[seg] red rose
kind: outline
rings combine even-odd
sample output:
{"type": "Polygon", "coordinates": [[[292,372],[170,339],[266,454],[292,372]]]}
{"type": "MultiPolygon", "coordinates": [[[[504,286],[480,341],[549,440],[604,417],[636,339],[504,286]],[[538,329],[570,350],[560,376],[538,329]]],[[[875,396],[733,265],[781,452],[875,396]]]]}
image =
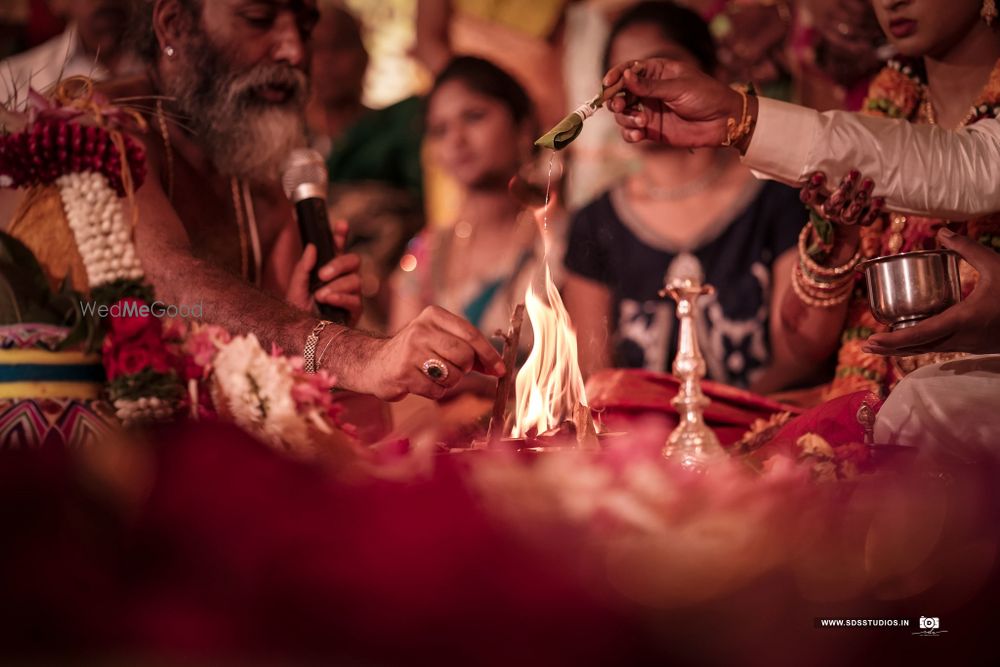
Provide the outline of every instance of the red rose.
{"type": "Polygon", "coordinates": [[[116,302],[111,308],[111,313],[108,317],[109,334],[117,340],[122,340],[132,338],[145,331],[153,331],[158,339],[162,338],[162,326],[160,321],[149,312],[147,304],[143,301],[134,297],[126,297],[116,302]],[[144,316],[140,314],[143,308],[147,309],[144,316]]]}
{"type": "Polygon", "coordinates": [[[117,360],[122,373],[128,375],[138,373],[151,364],[146,348],[130,346],[120,351],[117,360]]]}
{"type": "Polygon", "coordinates": [[[134,374],[148,368],[161,373],[167,373],[172,369],[166,348],[153,332],[148,330],[135,339],[123,341],[117,341],[106,339],[103,350],[104,364],[108,380],[112,380],[121,375],[134,374]]]}

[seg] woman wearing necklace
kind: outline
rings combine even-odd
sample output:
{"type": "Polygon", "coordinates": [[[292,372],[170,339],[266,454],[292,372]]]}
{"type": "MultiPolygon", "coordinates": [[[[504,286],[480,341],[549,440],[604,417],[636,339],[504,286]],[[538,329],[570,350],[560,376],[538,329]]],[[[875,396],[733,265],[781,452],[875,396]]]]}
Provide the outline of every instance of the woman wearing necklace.
{"type": "MultiPolygon", "coordinates": [[[[890,63],[873,81],[862,112],[956,129],[1000,114],[1000,35],[993,25],[997,10],[994,0],[960,0],[946,5],[932,0],[874,0],[873,4],[881,26],[900,55],[900,61],[890,63]]],[[[884,394],[911,370],[955,356],[935,354],[906,357],[888,357],[866,351],[868,336],[887,330],[872,317],[863,289],[856,289],[828,304],[799,295],[810,309],[800,329],[815,332],[814,344],[820,348],[840,344],[836,375],[826,396],[832,398],[865,389],[884,394]]],[[[854,260],[938,247],[937,232],[944,226],[994,248],[1000,247],[1000,215],[994,214],[960,223],[892,212],[879,216],[871,226],[843,225],[857,220],[846,208],[838,215],[832,215],[833,243],[823,252],[806,257],[819,261],[826,268],[846,265],[854,260]]],[[[961,262],[961,282],[966,297],[974,289],[978,276],[967,263],[961,262]]],[[[825,219],[819,215],[813,220],[822,225],[825,219]]]]}
{"type": "MultiPolygon", "coordinates": [[[[427,99],[426,140],[432,158],[459,185],[459,205],[453,223],[446,228],[427,230],[412,241],[393,280],[394,291],[390,327],[394,331],[405,325],[429,305],[439,306],[464,317],[486,334],[507,329],[513,306],[521,301],[542,251],[535,219],[508,192],[508,183],[532,154],[532,142],[537,133],[533,107],[524,89],[508,74],[485,59],[462,57],[454,59],[439,75],[427,99]]],[[[550,226],[557,221],[550,213],[550,226]]]]}
{"type": "MultiPolygon", "coordinates": [[[[674,304],[657,296],[667,276],[692,270],[717,288],[716,294],[703,300],[705,316],[699,326],[699,336],[711,379],[767,392],[806,381],[812,372],[773,344],[776,305],[788,290],[797,237],[807,217],[795,191],[777,183],[759,183],[731,151],[708,149],[689,151],[647,142],[639,146],[637,171],[576,214],[572,220],[565,263],[569,273],[563,295],[578,332],[581,361],[585,374],[613,365],[669,372],[676,343],[674,304]]],[[[716,70],[715,48],[706,25],[697,14],[668,2],[643,2],[626,11],[613,26],[605,52],[605,65],[652,57],[666,57],[691,63],[708,73],[716,70]]]]}

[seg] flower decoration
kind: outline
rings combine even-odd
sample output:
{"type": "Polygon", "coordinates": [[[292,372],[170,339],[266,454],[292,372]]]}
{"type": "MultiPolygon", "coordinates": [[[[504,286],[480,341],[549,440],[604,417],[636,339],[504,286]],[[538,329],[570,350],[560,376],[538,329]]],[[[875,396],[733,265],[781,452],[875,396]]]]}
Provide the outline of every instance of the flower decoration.
{"type": "Polygon", "coordinates": [[[234,337],[225,342],[210,329],[202,333],[200,341],[188,348],[207,357],[206,341],[212,341],[217,350],[209,365],[203,367],[210,379],[213,404],[220,414],[231,417],[241,427],[279,448],[297,455],[311,455],[331,440],[340,440],[336,432],[349,434],[352,430],[340,420],[340,408],[334,401],[330,392],[335,380],[325,372],[305,373],[301,357],[285,357],[277,347],[266,352],[253,334],[234,337]]]}
{"type": "MultiPolygon", "coordinates": [[[[20,129],[0,135],[0,177],[6,187],[56,187],[86,273],[90,294],[95,306],[110,306],[109,315],[102,324],[107,333],[102,348],[109,395],[119,418],[126,424],[172,416],[178,407],[183,394],[177,374],[168,362],[159,323],[150,311],[154,290],[146,282],[132,239],[132,227],[125,218],[121,199],[132,196],[145,177],[145,155],[139,144],[121,131],[127,126],[143,130],[146,124],[137,113],[109,105],[106,99],[94,91],[93,82],[81,76],[61,81],[52,100],[29,90],[27,110],[19,115],[20,129]]],[[[95,348],[100,337],[91,334],[88,344],[95,348]]],[[[9,128],[13,113],[5,113],[5,128],[9,128]]]]}
{"type": "Polygon", "coordinates": [[[917,110],[922,99],[922,86],[913,76],[912,67],[893,61],[873,79],[869,89],[869,94],[862,107],[871,115],[878,115],[891,118],[911,119],[917,110]]]}

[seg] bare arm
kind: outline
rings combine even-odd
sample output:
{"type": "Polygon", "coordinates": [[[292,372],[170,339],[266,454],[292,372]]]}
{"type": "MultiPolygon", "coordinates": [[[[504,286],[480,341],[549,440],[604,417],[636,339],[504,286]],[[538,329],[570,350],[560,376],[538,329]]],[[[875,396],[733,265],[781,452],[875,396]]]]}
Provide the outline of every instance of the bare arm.
{"type": "Polygon", "coordinates": [[[449,33],[449,26],[453,10],[451,0],[418,0],[417,6],[416,29],[416,40],[413,55],[433,73],[436,74],[441,71],[452,57],[449,33]]]}
{"type": "Polygon", "coordinates": [[[798,261],[798,251],[794,247],[781,255],[774,263],[772,269],[772,295],[770,309],[769,330],[771,342],[771,363],[758,380],[753,383],[751,390],[765,394],[782,390],[811,378],[816,372],[816,366],[836,350],[846,314],[847,304],[834,308],[813,308],[801,302],[791,287],[791,273],[798,261]]]}
{"type": "MultiPolygon", "coordinates": [[[[152,162],[151,173],[135,196],[140,215],[135,234],[136,249],[148,279],[156,289],[158,298],[174,304],[201,304],[205,319],[240,334],[253,333],[266,345],[274,343],[290,353],[298,354],[317,321],[317,317],[251,287],[229,272],[193,255],[184,227],[159,184],[152,162]]],[[[336,377],[340,387],[390,400],[412,393],[438,398],[472,369],[500,376],[504,371],[500,357],[470,324],[440,309],[428,309],[394,338],[382,338],[331,324],[324,330],[318,348],[330,343],[329,351],[324,357],[324,367],[336,377]],[[446,360],[453,371],[445,381],[433,382],[420,371],[422,362],[432,357],[446,360]]]]}
{"type": "Polygon", "coordinates": [[[611,293],[605,286],[567,270],[566,278],[562,293],[564,303],[577,331],[578,351],[581,370],[586,377],[611,365],[610,339],[611,331],[609,320],[611,309],[611,293]]]}

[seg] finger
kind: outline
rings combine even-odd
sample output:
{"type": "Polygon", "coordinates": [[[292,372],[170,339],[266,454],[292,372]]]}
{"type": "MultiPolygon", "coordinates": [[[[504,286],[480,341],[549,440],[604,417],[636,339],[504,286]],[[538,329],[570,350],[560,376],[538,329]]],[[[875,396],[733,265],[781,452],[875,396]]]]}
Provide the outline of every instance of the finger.
{"type": "Polygon", "coordinates": [[[431,319],[440,329],[464,341],[473,349],[476,359],[475,367],[483,373],[499,377],[503,375],[506,371],[502,360],[497,352],[475,327],[465,320],[442,309],[431,309],[431,319]]]}
{"type": "Polygon", "coordinates": [[[616,123],[622,128],[631,129],[640,129],[645,127],[647,123],[645,115],[641,113],[629,112],[617,113],[614,115],[616,123]]]}
{"type": "Polygon", "coordinates": [[[412,377],[409,377],[407,384],[409,392],[421,396],[435,400],[441,399],[447,393],[448,388],[433,381],[424,374],[421,367],[415,366],[412,371],[412,377]]]}
{"type": "Polygon", "coordinates": [[[845,224],[854,225],[860,216],[863,209],[863,205],[857,201],[847,206],[843,214],[842,219],[845,224]]]}
{"type": "Polygon", "coordinates": [[[352,314],[356,312],[360,312],[362,308],[362,299],[360,295],[356,294],[335,293],[322,294],[318,293],[314,297],[316,302],[332,306],[342,307],[352,312],[352,314]]]}
{"type": "Polygon", "coordinates": [[[293,268],[290,278],[287,293],[287,300],[301,306],[308,301],[309,295],[309,286],[310,272],[314,265],[316,260],[316,250],[315,246],[311,244],[307,244],[300,258],[293,268]]]}
{"type": "Polygon", "coordinates": [[[926,348],[952,336],[960,330],[963,305],[958,304],[913,326],[891,332],[874,334],[867,339],[866,345],[871,347],[894,351],[897,353],[915,348],[926,348]]]}
{"type": "Polygon", "coordinates": [[[333,228],[335,246],[339,254],[345,251],[347,238],[349,232],[349,227],[347,219],[339,219],[334,223],[333,228]]]}
{"type": "Polygon", "coordinates": [[[626,69],[623,75],[626,90],[640,97],[646,97],[655,98],[669,103],[684,93],[686,88],[679,76],[682,71],[680,63],[668,61],[662,65],[658,78],[644,77],[638,75],[631,69],[626,69]]]}
{"type": "Polygon", "coordinates": [[[872,202],[868,210],[864,215],[859,224],[866,227],[872,225],[878,218],[881,213],[885,203],[883,198],[875,198],[872,202]]]}
{"type": "Polygon", "coordinates": [[[451,388],[460,382],[469,372],[463,369],[460,365],[453,362],[447,352],[440,352],[433,348],[429,358],[437,359],[443,363],[447,369],[446,375],[442,378],[435,379],[429,378],[434,382],[447,388],[451,388]]]}
{"type": "Polygon", "coordinates": [[[356,273],[352,273],[337,279],[323,286],[315,292],[315,297],[318,301],[336,294],[359,294],[361,290],[361,277],[356,273]]]}
{"type": "Polygon", "coordinates": [[[959,235],[946,227],[942,227],[937,234],[939,241],[943,246],[956,252],[960,255],[983,275],[987,275],[990,268],[1000,264],[1000,257],[997,253],[978,242],[964,236],[959,235]]]}
{"type": "Polygon", "coordinates": [[[355,273],[360,269],[361,260],[359,256],[353,253],[338,256],[321,267],[318,273],[320,280],[327,282],[341,276],[355,273]]]}
{"type": "Polygon", "coordinates": [[[602,80],[602,84],[605,88],[609,88],[619,82],[623,75],[624,71],[632,65],[632,62],[625,62],[614,66],[607,72],[602,80]]]}
{"type": "Polygon", "coordinates": [[[311,243],[306,245],[300,258],[293,269],[292,276],[293,279],[304,277],[308,280],[308,276],[316,261],[316,247],[311,243]]]}
{"type": "Polygon", "coordinates": [[[637,143],[642,141],[646,138],[644,130],[632,129],[625,129],[623,128],[620,133],[627,143],[637,143]]]}

